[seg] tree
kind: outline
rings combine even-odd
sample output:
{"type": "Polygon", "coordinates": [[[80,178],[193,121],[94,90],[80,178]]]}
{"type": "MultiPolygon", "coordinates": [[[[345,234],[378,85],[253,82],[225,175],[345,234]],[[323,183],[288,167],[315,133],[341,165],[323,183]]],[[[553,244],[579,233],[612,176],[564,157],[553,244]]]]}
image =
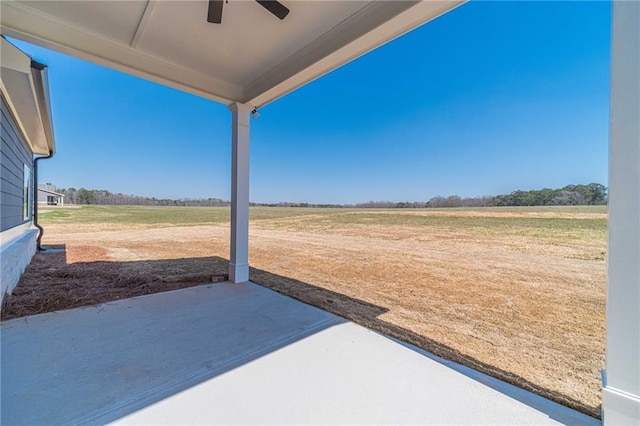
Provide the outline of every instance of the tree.
{"type": "Polygon", "coordinates": [[[77,192],[76,188],[71,187],[65,190],[66,189],[62,189],[59,191],[65,195],[65,203],[68,204],[76,204],[76,198],[77,192]]]}
{"type": "Polygon", "coordinates": [[[607,189],[604,185],[596,183],[591,183],[587,185],[591,192],[591,197],[588,204],[597,205],[602,205],[607,204],[608,200],[608,193],[607,189]]]}
{"type": "Polygon", "coordinates": [[[549,203],[549,205],[583,205],[587,204],[587,200],[581,192],[574,190],[570,190],[562,189],[549,203]]]}
{"type": "Polygon", "coordinates": [[[83,188],[80,188],[77,192],[76,197],[77,203],[80,204],[90,204],[94,203],[95,195],[94,191],[87,190],[83,188]]]}

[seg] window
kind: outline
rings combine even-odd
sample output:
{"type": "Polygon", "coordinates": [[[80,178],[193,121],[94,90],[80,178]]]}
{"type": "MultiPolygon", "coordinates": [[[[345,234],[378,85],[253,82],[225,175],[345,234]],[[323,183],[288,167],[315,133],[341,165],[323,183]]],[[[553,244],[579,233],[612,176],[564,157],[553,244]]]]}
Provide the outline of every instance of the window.
{"type": "Polygon", "coordinates": [[[30,219],[31,215],[30,207],[31,205],[31,199],[32,195],[31,192],[30,169],[28,165],[24,164],[23,183],[23,219],[26,220],[30,219]]]}

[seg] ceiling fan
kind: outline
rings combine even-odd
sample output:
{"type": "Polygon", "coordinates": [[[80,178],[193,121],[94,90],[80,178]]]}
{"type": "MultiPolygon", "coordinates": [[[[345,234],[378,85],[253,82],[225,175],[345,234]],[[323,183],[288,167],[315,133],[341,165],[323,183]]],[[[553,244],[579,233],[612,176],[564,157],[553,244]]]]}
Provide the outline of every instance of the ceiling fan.
{"type": "MultiPolygon", "coordinates": [[[[282,21],[289,13],[289,9],[278,1],[274,0],[254,0],[282,21]]],[[[220,24],[222,21],[222,11],[225,0],[209,0],[208,5],[208,9],[207,22],[214,23],[220,24]]]]}

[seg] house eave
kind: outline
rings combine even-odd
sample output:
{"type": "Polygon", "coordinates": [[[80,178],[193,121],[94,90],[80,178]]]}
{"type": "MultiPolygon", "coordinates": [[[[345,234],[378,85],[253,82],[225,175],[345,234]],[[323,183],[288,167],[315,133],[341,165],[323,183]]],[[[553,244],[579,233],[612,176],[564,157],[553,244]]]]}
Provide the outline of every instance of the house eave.
{"type": "Polygon", "coordinates": [[[65,197],[65,195],[54,191],[46,190],[48,189],[38,188],[38,192],[42,192],[60,197],[65,197]]]}
{"type": "Polygon", "coordinates": [[[26,142],[33,154],[44,155],[55,152],[55,143],[51,119],[51,111],[46,66],[34,61],[2,36],[1,41],[1,68],[0,89],[11,111],[26,142]]]}

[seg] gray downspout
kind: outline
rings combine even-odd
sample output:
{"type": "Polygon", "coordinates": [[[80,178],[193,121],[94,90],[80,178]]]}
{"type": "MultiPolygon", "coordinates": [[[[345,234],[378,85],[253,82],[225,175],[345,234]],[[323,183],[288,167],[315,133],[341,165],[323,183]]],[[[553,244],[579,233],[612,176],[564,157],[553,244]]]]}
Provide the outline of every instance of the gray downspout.
{"type": "Polygon", "coordinates": [[[41,247],[41,240],[44,233],[44,229],[42,227],[38,222],[38,160],[48,159],[52,157],[54,153],[51,150],[48,155],[35,158],[33,161],[34,194],[33,213],[33,224],[39,231],[37,238],[37,251],[42,251],[46,250],[41,247]]]}
{"type": "Polygon", "coordinates": [[[38,202],[37,198],[38,192],[38,164],[39,160],[51,158],[54,154],[53,133],[50,124],[51,113],[49,107],[48,96],[49,96],[46,73],[47,69],[46,65],[40,63],[31,59],[31,71],[37,94],[37,101],[40,111],[43,116],[44,131],[49,142],[49,155],[38,157],[33,160],[34,193],[33,216],[33,225],[39,229],[37,240],[37,250],[42,252],[41,241],[44,231],[38,222],[38,202]]]}

